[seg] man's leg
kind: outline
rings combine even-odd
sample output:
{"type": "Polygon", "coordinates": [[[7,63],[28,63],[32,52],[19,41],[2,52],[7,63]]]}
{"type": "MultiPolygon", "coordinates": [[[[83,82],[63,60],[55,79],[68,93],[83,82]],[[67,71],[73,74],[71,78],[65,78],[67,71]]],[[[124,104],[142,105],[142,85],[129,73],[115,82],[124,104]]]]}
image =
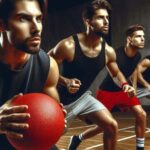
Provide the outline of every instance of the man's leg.
{"type": "Polygon", "coordinates": [[[89,129],[80,134],[77,138],[77,136],[74,136],[72,139],[72,144],[74,143],[74,145],[70,146],[69,150],[74,150],[78,147],[74,147],[79,145],[81,141],[92,137],[98,134],[103,131],[104,131],[104,137],[103,135],[104,143],[104,150],[116,150],[117,134],[118,127],[117,123],[112,117],[112,116],[108,110],[102,110],[100,111],[91,113],[87,115],[86,114],[86,118],[91,119],[89,120],[98,125],[89,129]],[[73,141],[74,139],[74,142],[73,141]]]}
{"type": "Polygon", "coordinates": [[[82,133],[82,134],[85,140],[86,139],[92,137],[97,134],[101,132],[102,131],[104,131],[103,139],[104,141],[104,150],[116,150],[117,135],[118,127],[117,123],[113,118],[109,111],[107,110],[102,110],[100,111],[91,113],[91,114],[86,115],[86,117],[90,119],[91,121],[97,125],[95,128],[91,128],[82,133]]]}
{"type": "Polygon", "coordinates": [[[142,105],[135,105],[137,106],[132,106],[131,109],[133,112],[136,118],[135,125],[136,140],[136,144],[137,150],[144,150],[144,140],[145,136],[146,122],[146,113],[141,106],[142,105]]]}
{"type": "Polygon", "coordinates": [[[137,94],[136,95],[138,99],[148,96],[150,96],[150,91],[146,88],[138,88],[137,90],[137,94]]]}
{"type": "Polygon", "coordinates": [[[79,135],[79,137],[75,136],[73,137],[71,142],[69,146],[69,150],[76,150],[82,139],[86,139],[95,135],[102,131],[101,130],[101,128],[104,132],[104,149],[107,150],[114,150],[116,149],[117,131],[118,127],[117,123],[113,118],[110,112],[106,109],[104,105],[97,100],[92,96],[89,94],[87,93],[83,95],[79,101],[80,102],[76,102],[76,104],[74,108],[74,114],[78,113],[78,116],[82,116],[94,123],[97,126],[94,128],[88,129],[88,130],[79,135]]]}
{"type": "Polygon", "coordinates": [[[137,97],[135,96],[131,98],[125,93],[124,92],[120,92],[120,94],[118,94],[118,100],[120,100],[119,104],[122,104],[128,106],[133,112],[136,118],[135,126],[136,140],[136,146],[137,150],[144,150],[144,139],[145,135],[146,121],[146,114],[142,107],[141,106],[139,101],[137,97]]]}

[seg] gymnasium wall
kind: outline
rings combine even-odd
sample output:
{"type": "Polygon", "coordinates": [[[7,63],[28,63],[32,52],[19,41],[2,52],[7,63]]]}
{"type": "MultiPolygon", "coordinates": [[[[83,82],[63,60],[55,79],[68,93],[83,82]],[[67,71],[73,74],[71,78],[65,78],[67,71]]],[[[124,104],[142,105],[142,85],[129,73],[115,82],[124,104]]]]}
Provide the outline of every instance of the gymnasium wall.
{"type": "MultiPolygon", "coordinates": [[[[46,21],[44,28],[43,34],[44,38],[43,37],[42,47],[47,51],[53,47],[57,44],[57,42],[66,37],[76,33],[81,32],[85,30],[81,16],[82,7],[88,2],[91,0],[78,0],[74,1],[65,0],[61,0],[61,4],[59,0],[51,1],[49,0],[49,12],[46,21]],[[53,2],[52,5],[50,2],[53,2]]],[[[111,15],[110,23],[111,23],[109,38],[112,46],[116,48],[124,43],[124,33],[126,29],[129,25],[136,24],[141,24],[145,27],[146,31],[146,41],[145,52],[143,53],[147,54],[150,46],[150,14],[149,7],[150,9],[150,4],[149,0],[109,0],[109,1],[112,5],[113,9],[111,15]]]]}

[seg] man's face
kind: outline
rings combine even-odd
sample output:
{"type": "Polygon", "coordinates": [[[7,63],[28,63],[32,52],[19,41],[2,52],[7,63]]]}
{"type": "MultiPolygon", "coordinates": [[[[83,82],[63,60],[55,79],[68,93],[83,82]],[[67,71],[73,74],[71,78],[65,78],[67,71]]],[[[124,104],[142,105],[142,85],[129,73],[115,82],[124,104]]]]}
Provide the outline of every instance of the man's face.
{"type": "Polygon", "coordinates": [[[134,47],[140,48],[144,48],[145,42],[145,35],[143,30],[139,30],[134,32],[133,33],[133,34],[130,39],[130,45],[134,47]]]}
{"type": "Polygon", "coordinates": [[[16,49],[18,49],[25,52],[33,54],[38,52],[40,47],[41,40],[42,24],[42,13],[40,9],[39,5],[37,1],[17,1],[16,5],[15,3],[15,8],[12,13],[8,21],[8,23],[5,31],[6,31],[7,36],[8,40],[8,44],[9,44],[16,49]]]}
{"type": "Polygon", "coordinates": [[[108,11],[105,9],[100,9],[96,11],[95,12],[95,13],[91,21],[90,22],[90,27],[92,31],[96,33],[96,34],[101,36],[102,35],[107,35],[109,31],[109,18],[108,11]]]}

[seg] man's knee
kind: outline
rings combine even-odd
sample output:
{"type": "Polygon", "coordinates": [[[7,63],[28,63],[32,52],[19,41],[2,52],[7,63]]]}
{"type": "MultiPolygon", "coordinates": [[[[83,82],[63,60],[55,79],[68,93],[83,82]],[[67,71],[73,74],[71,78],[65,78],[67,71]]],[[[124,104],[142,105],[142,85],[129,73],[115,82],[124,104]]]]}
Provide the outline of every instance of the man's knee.
{"type": "Polygon", "coordinates": [[[137,116],[140,120],[146,120],[147,115],[145,111],[143,110],[139,112],[137,116]]]}
{"type": "Polygon", "coordinates": [[[116,120],[112,118],[113,119],[111,119],[108,121],[106,126],[104,126],[104,132],[105,132],[109,134],[116,134],[118,130],[118,124],[116,120]]]}
{"type": "Polygon", "coordinates": [[[114,131],[114,130],[117,131],[118,129],[118,124],[116,120],[114,119],[112,119],[110,124],[110,128],[114,131]]]}

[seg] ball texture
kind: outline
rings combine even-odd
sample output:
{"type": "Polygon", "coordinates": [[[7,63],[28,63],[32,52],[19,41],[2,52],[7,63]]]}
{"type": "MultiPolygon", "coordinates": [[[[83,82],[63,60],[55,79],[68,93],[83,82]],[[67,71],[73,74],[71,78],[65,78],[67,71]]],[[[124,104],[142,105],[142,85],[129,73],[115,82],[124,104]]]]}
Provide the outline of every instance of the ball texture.
{"type": "Polygon", "coordinates": [[[64,130],[64,114],[61,107],[54,99],[49,96],[45,94],[37,93],[29,93],[31,94],[26,94],[17,98],[10,103],[15,106],[16,105],[28,105],[28,109],[27,112],[30,113],[30,117],[27,122],[29,125],[29,129],[23,131],[24,138],[18,140],[8,137],[7,137],[9,142],[18,150],[47,150],[58,141],[61,135],[63,134],[64,130]]]}

